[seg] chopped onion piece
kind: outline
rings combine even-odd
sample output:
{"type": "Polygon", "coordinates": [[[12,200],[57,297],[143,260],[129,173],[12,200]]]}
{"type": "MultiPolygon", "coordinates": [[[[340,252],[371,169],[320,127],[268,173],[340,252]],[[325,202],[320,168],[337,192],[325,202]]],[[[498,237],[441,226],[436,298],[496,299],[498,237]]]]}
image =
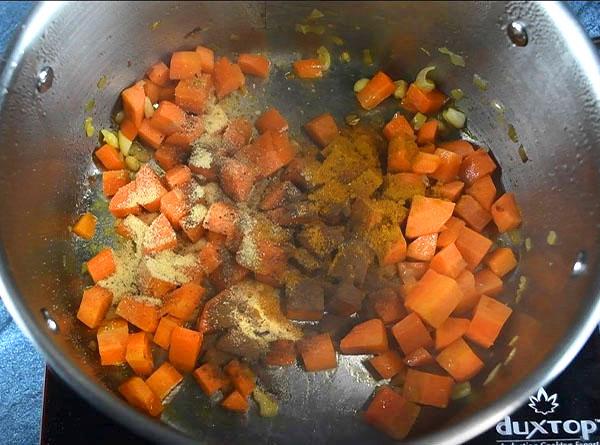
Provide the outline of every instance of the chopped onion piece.
{"type": "Polygon", "coordinates": [[[459,383],[454,386],[452,390],[451,397],[452,400],[456,400],[461,399],[470,395],[472,391],[472,387],[469,381],[465,382],[459,383]]]}
{"type": "Polygon", "coordinates": [[[520,144],[518,151],[518,153],[523,163],[527,162],[529,159],[526,151],[522,144],[521,146],[520,144]]]}
{"type": "Polygon", "coordinates": [[[529,237],[525,239],[525,247],[526,251],[530,251],[532,247],[532,243],[531,238],[529,238],[529,237]]]}
{"type": "Polygon", "coordinates": [[[364,49],[362,52],[363,59],[362,59],[364,64],[368,66],[373,65],[373,60],[371,52],[369,49],[364,49]]]}
{"type": "Polygon", "coordinates": [[[149,98],[150,97],[145,97],[144,109],[144,113],[146,118],[149,119],[153,116],[154,112],[153,104],[152,103],[149,98]]]}
{"type": "Polygon", "coordinates": [[[317,52],[318,58],[321,64],[321,68],[326,71],[330,68],[331,64],[331,57],[329,51],[323,46],[322,46],[317,49],[317,52]]]}
{"type": "Polygon", "coordinates": [[[93,99],[89,99],[86,103],[84,108],[86,113],[90,113],[95,107],[95,100],[93,99]]]}
{"type": "Polygon", "coordinates": [[[340,55],[340,60],[343,62],[348,63],[351,61],[351,57],[349,52],[347,51],[343,51],[340,55]]]}
{"type": "Polygon", "coordinates": [[[261,417],[275,417],[278,413],[278,405],[276,400],[275,400],[268,394],[261,389],[257,387],[253,390],[253,397],[259,407],[259,413],[261,417]]]}
{"type": "Polygon", "coordinates": [[[417,113],[416,113],[412,120],[412,125],[415,130],[419,130],[426,121],[427,120],[427,116],[419,112],[417,113]]]}
{"type": "Polygon", "coordinates": [[[92,117],[86,117],[84,120],[84,127],[85,133],[88,138],[92,137],[94,135],[95,129],[93,125],[93,121],[92,117]]]}
{"type": "Polygon", "coordinates": [[[107,77],[104,75],[102,75],[98,81],[97,84],[97,88],[100,90],[102,90],[107,86],[108,82],[107,77]]]}
{"type": "Polygon", "coordinates": [[[344,44],[344,40],[341,38],[337,36],[332,36],[331,39],[334,44],[338,46],[342,46],[344,44]]]}
{"type": "Polygon", "coordinates": [[[508,346],[512,347],[516,344],[519,339],[519,337],[520,336],[516,335],[509,341],[508,346]]]}
{"type": "Polygon", "coordinates": [[[138,171],[140,167],[140,163],[135,157],[131,156],[126,156],[125,161],[126,167],[131,171],[136,172],[138,171]]]}
{"type": "Polygon", "coordinates": [[[117,112],[114,118],[114,120],[117,124],[121,124],[124,118],[124,112],[122,111],[118,111],[120,112],[117,112]]]}
{"type": "Polygon", "coordinates": [[[358,115],[354,114],[350,114],[345,117],[345,121],[347,125],[351,126],[355,126],[360,122],[360,118],[358,115]]]}
{"type": "Polygon", "coordinates": [[[355,93],[357,93],[361,91],[366,86],[369,81],[370,80],[366,78],[362,78],[355,82],[355,83],[353,88],[355,93]]]}
{"type": "Polygon", "coordinates": [[[489,82],[481,77],[480,75],[474,73],[473,78],[473,84],[482,91],[487,91],[489,82]]]}
{"type": "Polygon", "coordinates": [[[450,91],[450,95],[456,102],[464,97],[464,93],[462,89],[458,88],[457,89],[453,89],[450,91]]]}
{"type": "Polygon", "coordinates": [[[465,124],[466,118],[465,114],[451,107],[445,110],[444,110],[442,114],[444,119],[454,127],[458,129],[463,128],[465,124]]]}
{"type": "Polygon", "coordinates": [[[463,56],[462,56],[451,51],[448,48],[444,47],[440,47],[442,48],[438,48],[438,50],[441,54],[448,55],[452,64],[457,66],[464,67],[466,66],[463,56]]]}
{"type": "Polygon", "coordinates": [[[127,138],[121,131],[118,131],[118,145],[121,152],[124,156],[125,156],[129,155],[129,151],[131,147],[132,143],[132,141],[127,138]]]}
{"type": "Polygon", "coordinates": [[[553,246],[556,244],[557,240],[557,235],[555,231],[554,230],[550,230],[548,233],[546,240],[548,245],[553,246]]]}
{"type": "Polygon", "coordinates": [[[313,9],[309,16],[308,15],[307,19],[312,20],[316,20],[324,17],[324,15],[321,11],[317,9],[313,9]]]}
{"type": "Polygon", "coordinates": [[[508,135],[512,142],[517,143],[518,141],[518,136],[515,127],[511,124],[509,124],[508,129],[508,135]]]}
{"type": "Polygon", "coordinates": [[[516,295],[515,302],[518,303],[521,301],[522,297],[528,286],[528,280],[526,276],[520,276],[516,292],[516,295]]]}
{"type": "Polygon", "coordinates": [[[110,145],[114,147],[118,147],[119,146],[118,139],[117,135],[112,131],[107,129],[102,129],[100,132],[105,143],[110,145]]]}
{"type": "Polygon", "coordinates": [[[419,89],[425,92],[431,92],[435,87],[435,83],[427,78],[428,72],[435,70],[436,66],[429,66],[424,68],[418,73],[416,77],[415,84],[419,89]]]}
{"type": "Polygon", "coordinates": [[[484,381],[483,386],[487,386],[490,383],[495,379],[497,375],[500,370],[502,364],[500,363],[498,363],[492,370],[484,381]]]}
{"type": "Polygon", "coordinates": [[[396,88],[394,92],[394,96],[396,99],[400,99],[404,98],[405,95],[408,87],[408,83],[406,81],[402,80],[396,80],[398,81],[394,81],[396,88]]]}
{"type": "Polygon", "coordinates": [[[503,363],[505,366],[509,364],[512,360],[514,357],[516,353],[517,348],[512,348],[503,363]]]}

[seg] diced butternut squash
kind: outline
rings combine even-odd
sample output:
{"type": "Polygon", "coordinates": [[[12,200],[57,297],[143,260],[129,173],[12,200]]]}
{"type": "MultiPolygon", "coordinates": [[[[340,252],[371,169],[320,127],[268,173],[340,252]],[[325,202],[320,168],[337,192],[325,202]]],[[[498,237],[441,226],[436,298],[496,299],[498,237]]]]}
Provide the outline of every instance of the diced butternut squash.
{"type": "Polygon", "coordinates": [[[163,408],[160,400],[145,382],[139,376],[134,376],[129,379],[119,386],[118,390],[128,403],[138,409],[147,413],[154,417],[159,416],[163,408]]]}
{"type": "Polygon", "coordinates": [[[480,205],[479,202],[469,195],[463,195],[456,204],[455,210],[455,214],[466,222],[468,226],[479,232],[483,231],[483,230],[492,219],[491,214],[480,205]]]}
{"type": "Polygon", "coordinates": [[[505,247],[501,247],[491,252],[485,260],[485,263],[493,273],[499,277],[502,277],[514,269],[518,263],[512,249],[505,247]]]}
{"type": "Polygon", "coordinates": [[[98,328],[97,335],[97,341],[100,358],[100,362],[102,366],[119,365],[125,362],[127,345],[129,333],[127,321],[120,319],[113,319],[104,323],[98,328]]]}
{"type": "Polygon", "coordinates": [[[475,283],[476,289],[479,294],[484,294],[490,296],[494,296],[500,293],[503,288],[503,284],[502,280],[489,269],[485,268],[480,270],[475,273],[475,283]]]}
{"type": "Polygon", "coordinates": [[[161,318],[158,325],[153,337],[153,342],[162,348],[168,350],[170,346],[171,334],[174,328],[181,325],[182,321],[168,315],[161,318]]]}
{"type": "Polygon", "coordinates": [[[151,224],[145,235],[143,242],[143,249],[145,254],[154,254],[166,250],[174,248],[177,244],[176,234],[168,220],[162,213],[151,224]]]}
{"type": "Polygon", "coordinates": [[[320,147],[324,147],[330,144],[339,134],[339,130],[333,116],[329,113],[325,113],[314,118],[305,124],[304,128],[313,141],[317,143],[320,147]]]}
{"type": "Polygon", "coordinates": [[[458,382],[468,381],[480,372],[484,365],[482,361],[461,337],[449,345],[437,356],[436,360],[441,367],[445,370],[458,382]]]}
{"type": "Polygon", "coordinates": [[[371,110],[393,94],[396,88],[391,78],[379,70],[369,81],[363,89],[356,94],[357,99],[362,107],[367,110],[371,110]]]}
{"type": "Polygon", "coordinates": [[[222,388],[226,383],[226,378],[218,367],[211,363],[205,363],[193,372],[193,376],[204,393],[209,397],[222,388]]]}
{"type": "Polygon", "coordinates": [[[415,135],[413,129],[410,124],[407,120],[402,114],[396,113],[390,121],[384,126],[383,133],[387,140],[390,141],[396,137],[402,135],[408,136],[409,138],[414,140],[415,135]]]}
{"type": "Polygon", "coordinates": [[[469,186],[475,183],[478,179],[490,174],[497,168],[496,164],[485,150],[480,149],[466,156],[463,160],[460,168],[459,175],[462,181],[469,186]]]}
{"type": "Polygon", "coordinates": [[[475,310],[473,318],[465,335],[467,338],[483,347],[488,348],[493,345],[503,326],[511,314],[513,309],[500,302],[492,298],[482,295],[475,310]]]}
{"type": "Polygon", "coordinates": [[[154,367],[154,363],[150,343],[149,335],[145,332],[136,332],[138,333],[129,334],[126,351],[126,360],[129,365],[136,374],[142,376],[147,376],[151,374],[154,367]]]}
{"type": "Polygon", "coordinates": [[[109,277],[111,275],[116,271],[116,265],[112,249],[108,248],[105,248],[92,258],[86,262],[88,272],[95,283],[109,277]]]}
{"type": "Polygon", "coordinates": [[[270,62],[265,56],[254,54],[248,54],[244,53],[239,55],[238,60],[238,64],[243,73],[263,78],[267,78],[269,74],[270,66],[270,62]]]}
{"type": "Polygon", "coordinates": [[[145,302],[130,297],[126,297],[121,299],[116,309],[116,313],[124,319],[143,331],[151,333],[155,332],[159,321],[159,314],[158,309],[154,306],[145,302]]]}
{"type": "Polygon", "coordinates": [[[486,175],[476,180],[472,185],[465,190],[466,194],[472,196],[485,210],[489,211],[495,199],[496,195],[496,188],[493,181],[489,175],[486,175]]]}
{"type": "Polygon", "coordinates": [[[405,368],[405,365],[401,356],[397,351],[392,350],[388,350],[370,359],[369,362],[377,372],[382,379],[389,379],[393,377],[405,368]]]}
{"type": "Polygon", "coordinates": [[[231,63],[228,58],[222,56],[214,65],[214,69],[213,74],[216,94],[218,99],[221,99],[242,87],[245,83],[245,78],[239,66],[239,65],[231,63]]]}
{"type": "Polygon", "coordinates": [[[296,344],[303,361],[305,370],[311,372],[332,369],[337,367],[337,360],[335,351],[329,334],[322,334],[311,337],[305,337],[296,344]]]}
{"type": "Polygon", "coordinates": [[[453,242],[439,251],[431,260],[430,267],[437,272],[455,279],[466,267],[468,265],[453,242]]]}
{"type": "Polygon", "coordinates": [[[345,354],[371,354],[382,353],[388,349],[387,333],[383,322],[379,319],[372,319],[354,326],[351,330],[340,342],[340,351],[345,354]]]}
{"type": "Polygon", "coordinates": [[[409,238],[415,238],[419,236],[437,233],[444,227],[444,225],[452,215],[456,204],[438,199],[421,196],[414,196],[412,202],[407,221],[406,230],[406,236],[409,238]]]}
{"type": "Polygon", "coordinates": [[[462,293],[462,297],[454,312],[457,313],[466,313],[475,307],[479,300],[480,296],[475,287],[475,278],[473,273],[466,269],[460,273],[456,279],[462,293]]]}
{"type": "Polygon", "coordinates": [[[200,304],[200,303],[205,292],[205,289],[200,285],[194,282],[190,282],[183,285],[169,294],[161,310],[161,312],[168,314],[180,320],[186,321],[191,319],[192,316],[200,304]]]}
{"type": "Polygon", "coordinates": [[[421,347],[427,347],[433,344],[433,340],[429,332],[419,317],[416,313],[411,313],[402,320],[395,324],[392,329],[392,333],[404,354],[408,354],[421,347]]]}
{"type": "Polygon", "coordinates": [[[158,368],[147,378],[146,383],[158,398],[161,400],[165,399],[183,379],[183,377],[169,362],[165,362],[158,368]]]}
{"type": "Polygon", "coordinates": [[[434,406],[440,408],[445,408],[448,404],[454,383],[452,378],[415,370],[410,368],[407,372],[403,390],[403,395],[407,400],[424,405],[434,406]]]}
{"type": "Polygon", "coordinates": [[[276,108],[271,107],[259,116],[255,122],[255,126],[260,133],[263,133],[269,131],[278,132],[282,132],[287,131],[289,127],[287,121],[280,113],[276,108]]]}
{"type": "Polygon", "coordinates": [[[171,80],[191,79],[202,73],[202,58],[196,51],[178,51],[173,53],[171,57],[169,75],[171,80]]]}
{"type": "Polygon", "coordinates": [[[249,407],[248,402],[248,398],[243,396],[238,391],[234,391],[222,400],[221,405],[224,409],[235,412],[242,413],[246,412],[249,407]]]}
{"type": "Polygon", "coordinates": [[[454,243],[460,234],[463,228],[467,224],[462,220],[456,217],[452,217],[445,223],[444,228],[439,234],[437,242],[438,247],[442,248],[454,243]]]}
{"type": "Polygon", "coordinates": [[[456,246],[467,263],[469,269],[473,270],[480,264],[484,257],[492,246],[492,241],[484,236],[467,227],[463,227],[458,236],[455,242],[456,246]]]}
{"type": "Polygon", "coordinates": [[[270,345],[269,350],[265,357],[265,364],[272,366],[290,366],[296,364],[296,354],[294,342],[290,340],[275,340],[270,345]]]}
{"type": "Polygon", "coordinates": [[[112,302],[113,296],[109,290],[97,285],[96,285],[83,291],[83,295],[77,314],[77,319],[90,328],[94,329],[98,327],[104,318],[112,302]]]}
{"type": "Polygon", "coordinates": [[[171,343],[169,351],[169,362],[178,369],[186,372],[190,372],[195,368],[196,362],[200,352],[202,344],[202,334],[196,331],[179,326],[176,326],[171,333],[171,343]]]}
{"type": "Polygon", "coordinates": [[[505,193],[492,205],[491,210],[492,217],[500,233],[503,233],[518,228],[522,221],[520,209],[518,207],[513,193],[505,193]]]}
{"type": "Polygon", "coordinates": [[[462,337],[466,332],[470,323],[470,320],[463,318],[459,318],[449,317],[441,326],[436,329],[435,336],[435,349],[439,351],[445,348],[456,340],[462,337]]]}
{"type": "Polygon", "coordinates": [[[375,393],[375,396],[364,414],[364,418],[367,423],[396,440],[402,440],[408,435],[420,412],[421,408],[417,405],[408,401],[401,395],[389,387],[383,387],[375,393]]]}
{"type": "Polygon", "coordinates": [[[437,239],[438,235],[436,232],[432,234],[419,236],[408,245],[406,253],[407,258],[418,261],[430,261],[434,256],[437,244],[437,239]]]}

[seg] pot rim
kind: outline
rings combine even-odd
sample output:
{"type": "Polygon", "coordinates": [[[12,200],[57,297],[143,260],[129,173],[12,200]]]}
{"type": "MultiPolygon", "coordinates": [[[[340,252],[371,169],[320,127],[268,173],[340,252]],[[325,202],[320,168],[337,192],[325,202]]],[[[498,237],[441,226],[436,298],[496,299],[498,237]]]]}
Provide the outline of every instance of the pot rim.
{"type": "MultiPolygon", "coordinates": [[[[42,354],[50,367],[82,397],[117,422],[143,436],[161,443],[184,444],[193,443],[203,439],[191,438],[173,427],[140,413],[114,394],[95,382],[77,368],[65,354],[53,344],[48,333],[38,326],[39,319],[27,309],[21,298],[10,273],[4,249],[0,244],[0,291],[5,305],[18,326],[42,354]]],[[[593,292],[595,300],[591,300],[586,311],[581,314],[565,337],[539,367],[520,383],[490,405],[459,422],[440,431],[415,438],[409,443],[436,444],[460,444],[486,431],[520,407],[526,399],[540,387],[551,381],[565,369],[580,351],[600,321],[600,293],[597,280],[593,292]]],[[[33,8],[23,26],[6,51],[7,57],[0,75],[0,112],[9,89],[22,64],[22,60],[32,43],[41,36],[48,25],[69,2],[41,2],[33,8]]],[[[600,101],[600,61],[595,48],[577,21],[566,7],[558,2],[539,2],[538,6],[545,12],[551,21],[564,35],[568,35],[567,45],[589,82],[596,99],[600,101]]]]}

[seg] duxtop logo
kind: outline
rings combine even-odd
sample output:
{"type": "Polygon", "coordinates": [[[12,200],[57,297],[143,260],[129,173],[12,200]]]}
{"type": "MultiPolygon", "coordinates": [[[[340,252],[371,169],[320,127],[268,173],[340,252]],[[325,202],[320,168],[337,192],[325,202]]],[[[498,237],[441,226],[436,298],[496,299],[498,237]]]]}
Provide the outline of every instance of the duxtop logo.
{"type": "Polygon", "coordinates": [[[546,415],[554,413],[556,409],[559,405],[557,402],[557,394],[548,395],[543,387],[540,387],[536,395],[529,396],[530,403],[527,405],[532,408],[534,412],[539,414],[546,415]]]}
{"type": "MultiPolygon", "coordinates": [[[[496,425],[496,431],[502,438],[496,442],[502,444],[527,444],[531,443],[552,445],[556,444],[565,445],[599,445],[600,441],[592,442],[584,442],[595,436],[600,426],[600,419],[561,419],[547,418],[532,420],[515,420],[508,416],[496,425]]],[[[544,388],[539,388],[536,394],[529,397],[529,407],[537,414],[547,416],[554,413],[559,406],[557,393],[549,395],[544,388]]]]}

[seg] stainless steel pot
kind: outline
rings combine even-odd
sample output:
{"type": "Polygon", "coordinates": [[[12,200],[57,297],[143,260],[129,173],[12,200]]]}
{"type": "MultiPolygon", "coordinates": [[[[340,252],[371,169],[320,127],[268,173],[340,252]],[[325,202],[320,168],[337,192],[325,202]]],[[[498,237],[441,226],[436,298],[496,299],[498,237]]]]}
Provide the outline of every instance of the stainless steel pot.
{"type": "Polygon", "coordinates": [[[301,3],[193,3],[84,2],[39,4],[13,46],[0,80],[0,235],[1,241],[0,292],[13,317],[43,353],[50,365],[85,398],[124,424],[154,440],[167,443],[270,443],[343,442],[379,443],[385,438],[362,424],[357,414],[374,386],[357,360],[343,360],[340,369],[332,375],[309,375],[294,369],[287,374],[263,376],[279,389],[282,409],[276,420],[252,418],[246,421],[209,410],[192,381],[187,381],[159,423],[131,409],[111,391],[119,372],[101,370],[87,344],[92,335],[73,320],[83,283],[79,262],[89,254],[88,245],[73,238],[67,228],[90,204],[97,189],[97,170],[90,160],[95,140],[85,138],[82,128],[85,102],[94,97],[96,106],[92,114],[97,128],[106,126],[120,90],[139,77],[151,63],[175,50],[206,43],[223,53],[266,49],[277,64],[268,86],[269,102],[281,108],[297,128],[308,115],[333,110],[339,119],[358,108],[352,94],[352,83],[381,66],[396,77],[412,78],[421,67],[433,63],[438,66],[435,77],[444,90],[460,87],[467,93],[461,107],[468,113],[470,135],[492,150],[500,165],[505,188],[517,192],[525,219],[522,236],[531,238],[533,249],[520,248],[521,264],[511,281],[510,295],[520,275],[527,276],[528,286],[505,334],[491,357],[488,372],[511,352],[506,343],[518,334],[515,357],[498,372],[494,382],[451,410],[427,416],[417,425],[413,441],[426,444],[459,443],[487,429],[521,404],[534,389],[555,377],[575,356],[600,319],[600,300],[598,294],[600,191],[600,73],[596,53],[575,21],[560,3],[301,3]],[[290,63],[299,54],[310,55],[323,39],[337,55],[342,48],[350,51],[354,62],[344,66],[335,59],[331,73],[314,85],[284,79],[290,63]],[[293,28],[316,6],[325,14],[326,32],[323,37],[298,34],[293,28]],[[436,48],[445,46],[466,56],[466,68],[455,67],[436,48]],[[360,60],[361,49],[371,48],[376,64],[368,68],[360,60]],[[487,91],[478,90],[471,81],[475,72],[490,82],[487,91]],[[545,242],[548,231],[555,230],[559,241],[552,247],[545,242]],[[335,34],[346,42],[339,49],[325,39],[335,34]],[[96,86],[103,74],[109,82],[102,92],[96,86]],[[518,143],[509,138],[509,124],[515,127],[518,143]],[[521,144],[529,157],[525,163],[518,154],[521,144]],[[499,101],[506,111],[498,114],[499,101]]]}

